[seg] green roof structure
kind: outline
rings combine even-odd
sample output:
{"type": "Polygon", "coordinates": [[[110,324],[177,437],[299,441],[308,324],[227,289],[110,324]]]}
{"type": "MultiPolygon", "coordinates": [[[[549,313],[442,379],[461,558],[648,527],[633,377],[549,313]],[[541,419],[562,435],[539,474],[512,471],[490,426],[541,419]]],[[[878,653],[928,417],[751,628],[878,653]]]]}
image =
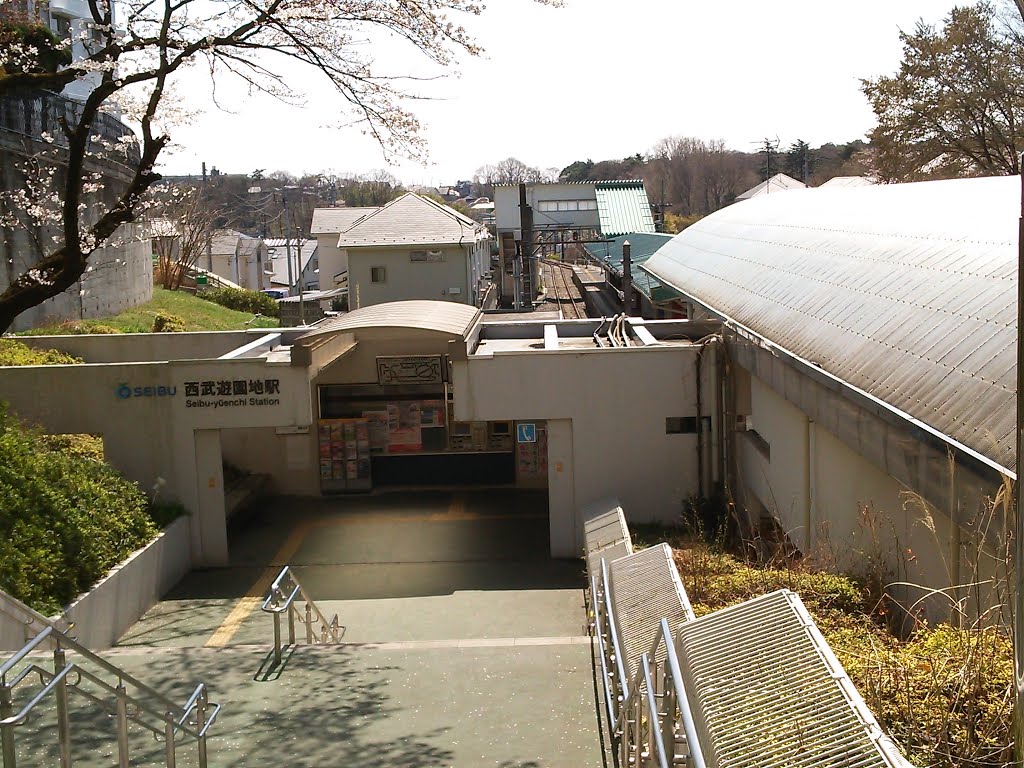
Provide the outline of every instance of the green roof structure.
{"type": "Polygon", "coordinates": [[[629,241],[632,267],[631,274],[634,287],[646,295],[653,303],[666,302],[681,296],[677,290],[665,285],[648,273],[638,268],[673,238],[670,234],[639,232],[633,232],[609,238],[606,242],[588,243],[584,245],[592,258],[604,265],[613,275],[622,276],[623,243],[629,241]]]}
{"type": "Polygon", "coordinates": [[[627,180],[625,181],[613,181],[595,182],[595,188],[601,232],[606,238],[629,233],[656,233],[648,197],[642,180],[627,180]]]}

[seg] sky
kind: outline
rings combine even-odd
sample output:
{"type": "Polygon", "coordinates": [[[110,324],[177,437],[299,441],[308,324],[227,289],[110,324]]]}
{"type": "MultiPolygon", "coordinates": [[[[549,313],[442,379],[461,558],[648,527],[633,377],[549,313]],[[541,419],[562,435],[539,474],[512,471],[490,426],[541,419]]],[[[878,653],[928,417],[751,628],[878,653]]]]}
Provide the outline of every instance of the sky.
{"type": "MultiPolygon", "coordinates": [[[[512,156],[538,168],[562,168],[577,160],[617,159],[649,151],[660,139],[675,135],[724,140],[731,149],[753,151],[765,138],[778,139],[783,149],[800,138],[814,146],[863,138],[875,120],[859,88],[861,79],[895,72],[901,59],[900,30],[911,31],[918,20],[939,24],[955,3],[951,0],[862,0],[856,3],[815,0],[700,2],[681,0],[570,0],[560,9],[521,0],[491,0],[482,16],[462,20],[486,51],[479,57],[461,55],[457,70],[417,88],[426,99],[409,105],[423,123],[430,156],[429,166],[407,161],[387,165],[380,149],[356,127],[337,127],[344,119],[338,99],[302,70],[285,71],[290,85],[303,88],[304,106],[288,106],[218,80],[215,107],[208,76],[193,71],[178,87],[177,97],[199,114],[192,123],[173,129],[174,151],[162,155],[161,173],[200,174],[202,162],[225,173],[330,171],[348,176],[385,168],[406,184],[440,185],[470,178],[476,168],[512,156]]],[[[393,73],[430,74],[422,57],[407,46],[383,43],[372,50],[382,67],[393,73]]]]}

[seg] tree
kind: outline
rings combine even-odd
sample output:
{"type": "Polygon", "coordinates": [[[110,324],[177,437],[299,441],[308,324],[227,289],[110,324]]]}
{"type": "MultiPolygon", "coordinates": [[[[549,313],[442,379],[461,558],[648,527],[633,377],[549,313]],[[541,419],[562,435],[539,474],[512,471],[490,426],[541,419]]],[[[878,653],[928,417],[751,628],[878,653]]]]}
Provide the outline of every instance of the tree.
{"type": "Polygon", "coordinates": [[[884,181],[899,181],[966,176],[1015,174],[1019,172],[1018,150],[1024,146],[1024,93],[1019,86],[1024,80],[1024,61],[1013,29],[997,23],[994,7],[986,1],[973,6],[952,9],[941,30],[919,22],[913,33],[900,33],[904,56],[897,74],[862,81],[862,88],[879,122],[869,136],[876,150],[877,172],[884,181]]]}
{"type": "MultiPolygon", "coordinates": [[[[20,313],[68,289],[84,274],[90,255],[138,216],[144,193],[161,178],[154,166],[170,139],[167,126],[173,119],[174,98],[168,98],[178,72],[201,61],[214,77],[236,76],[251,87],[291,103],[297,98],[274,63],[299,63],[328,81],[342,104],[387,153],[422,158],[423,146],[416,117],[403,105],[410,96],[407,84],[424,79],[424,72],[405,79],[382,70],[368,53],[367,41],[386,36],[409,42],[433,65],[445,69],[461,51],[475,56],[482,49],[452,17],[481,12],[474,0],[424,0],[414,3],[370,3],[353,0],[268,0],[258,3],[210,3],[199,0],[169,0],[163,3],[134,0],[117,3],[119,18],[115,26],[113,0],[85,0],[91,17],[75,41],[86,44],[86,56],[57,71],[42,64],[38,46],[15,40],[0,48],[0,100],[27,89],[58,92],[79,79],[92,85],[80,108],[68,111],[50,148],[41,150],[24,165],[25,188],[9,191],[2,224],[47,230],[37,261],[13,279],[0,296],[0,331],[6,330],[20,313]],[[93,128],[106,112],[118,109],[139,126],[141,147],[100,136],[101,152],[118,153],[130,172],[117,188],[103,190],[104,179],[93,169],[97,138],[93,128]]],[[[8,0],[0,0],[0,14],[13,6],[8,0]]],[[[534,0],[556,6],[559,0],[534,0]]]]}
{"type": "Polygon", "coordinates": [[[536,168],[527,165],[516,158],[510,157],[496,163],[493,181],[494,185],[516,185],[522,183],[537,183],[541,177],[541,172],[536,168]]]}
{"type": "Polygon", "coordinates": [[[151,233],[155,252],[157,256],[156,278],[165,289],[177,291],[185,278],[198,262],[201,255],[206,252],[214,227],[215,213],[208,205],[200,189],[193,187],[167,189],[161,192],[152,210],[151,233]]]}
{"type": "Polygon", "coordinates": [[[405,192],[396,178],[386,170],[377,170],[363,176],[343,188],[341,193],[346,205],[354,207],[381,207],[405,192]]]}
{"type": "Polygon", "coordinates": [[[797,179],[807,184],[813,172],[816,159],[808,143],[802,140],[797,140],[786,152],[783,161],[783,172],[792,178],[797,179]]]}
{"type": "Polygon", "coordinates": [[[575,161],[561,170],[559,174],[559,180],[567,183],[588,181],[590,178],[590,173],[594,165],[592,160],[588,159],[584,161],[575,161]]]}

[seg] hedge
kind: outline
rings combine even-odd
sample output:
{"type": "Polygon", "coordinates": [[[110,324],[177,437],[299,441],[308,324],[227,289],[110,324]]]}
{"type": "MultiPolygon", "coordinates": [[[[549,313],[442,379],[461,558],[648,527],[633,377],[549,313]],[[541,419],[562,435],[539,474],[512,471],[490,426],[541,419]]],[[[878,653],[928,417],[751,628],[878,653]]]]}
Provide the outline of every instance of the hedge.
{"type": "Polygon", "coordinates": [[[280,317],[278,302],[266,294],[256,291],[224,287],[206,290],[196,293],[199,297],[234,310],[249,312],[270,317],[280,317]]]}
{"type": "Polygon", "coordinates": [[[103,461],[50,447],[37,430],[25,427],[0,405],[0,538],[0,588],[45,614],[53,614],[102,577],[107,571],[156,536],[157,528],[150,516],[146,494],[103,461]]]}

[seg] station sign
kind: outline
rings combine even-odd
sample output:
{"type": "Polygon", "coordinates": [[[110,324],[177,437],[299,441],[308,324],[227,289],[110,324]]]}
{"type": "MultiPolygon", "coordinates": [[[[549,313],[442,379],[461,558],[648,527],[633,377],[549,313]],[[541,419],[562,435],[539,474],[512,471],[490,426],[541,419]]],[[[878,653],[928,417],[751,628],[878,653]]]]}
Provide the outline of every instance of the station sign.
{"type": "Polygon", "coordinates": [[[445,380],[444,356],[438,355],[432,356],[376,356],[378,381],[379,385],[424,384],[442,384],[445,380]]]}

